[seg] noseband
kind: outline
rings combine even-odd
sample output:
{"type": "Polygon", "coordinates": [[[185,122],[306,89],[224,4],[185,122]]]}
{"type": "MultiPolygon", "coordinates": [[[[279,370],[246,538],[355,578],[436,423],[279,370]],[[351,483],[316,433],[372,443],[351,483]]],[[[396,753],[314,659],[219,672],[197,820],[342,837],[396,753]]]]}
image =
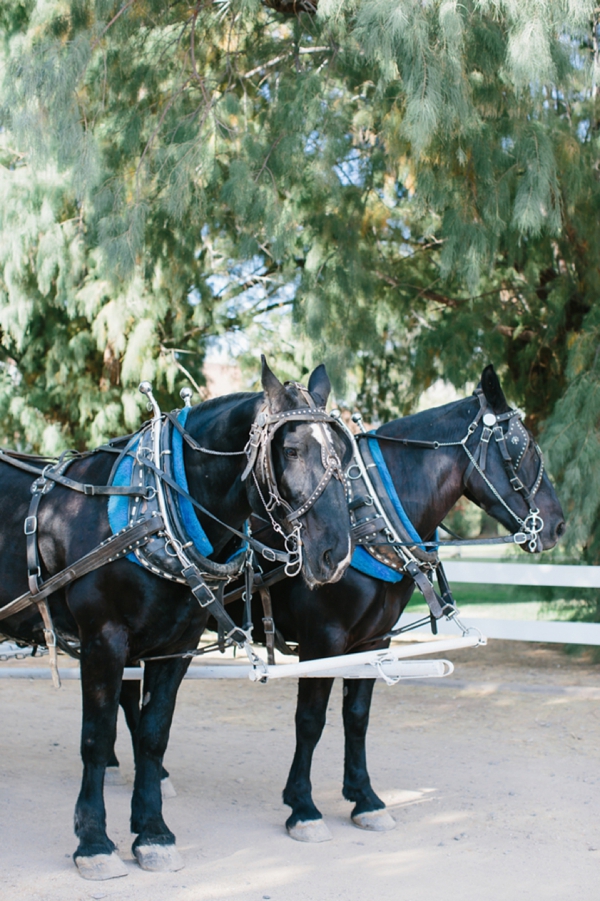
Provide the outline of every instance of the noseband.
{"type": "MultiPolygon", "coordinates": [[[[340,428],[338,419],[328,414],[323,407],[317,407],[310,393],[301,384],[285,382],[286,386],[294,386],[306,401],[307,407],[271,414],[266,403],[259,411],[252,425],[248,442],[245,449],[247,464],[242,476],[244,481],[251,472],[256,488],[274,530],[284,538],[285,548],[290,557],[285,573],[290,577],[299,574],[302,563],[302,546],[300,518],[312,508],[333,477],[344,483],[345,479],[342,462],[338,456],[325,424],[340,428]],[[324,440],[321,450],[324,473],[311,495],[295,511],[281,495],[277,483],[272,452],[272,445],[275,434],[282,426],[291,422],[318,423],[324,440]],[[278,507],[293,530],[286,534],[273,515],[278,507]]],[[[347,440],[344,430],[340,430],[341,435],[347,440]]]]}

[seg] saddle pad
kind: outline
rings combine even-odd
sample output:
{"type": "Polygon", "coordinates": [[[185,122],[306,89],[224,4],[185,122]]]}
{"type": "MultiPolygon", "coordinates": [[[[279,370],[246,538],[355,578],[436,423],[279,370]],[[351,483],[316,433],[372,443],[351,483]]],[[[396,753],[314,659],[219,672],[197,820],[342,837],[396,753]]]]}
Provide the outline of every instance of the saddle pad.
{"type": "MultiPolygon", "coordinates": [[[[213,552],[213,548],[196,515],[193,506],[186,498],[179,496],[178,502],[182,520],[186,531],[199,553],[207,558],[213,552]]],[[[108,516],[111,529],[114,534],[129,525],[129,497],[111,496],[108,503],[108,516]]],[[[183,454],[183,436],[173,428],[171,444],[174,478],[178,485],[187,493],[188,487],[183,454]]],[[[134,462],[133,455],[127,454],[117,468],[112,484],[119,486],[131,484],[134,462]]],[[[184,427],[190,408],[183,408],[178,415],[179,420],[184,427]]],[[[142,565],[133,553],[126,557],[141,566],[142,565]]],[[[135,454],[140,439],[130,447],[131,454],[135,454]]]]}

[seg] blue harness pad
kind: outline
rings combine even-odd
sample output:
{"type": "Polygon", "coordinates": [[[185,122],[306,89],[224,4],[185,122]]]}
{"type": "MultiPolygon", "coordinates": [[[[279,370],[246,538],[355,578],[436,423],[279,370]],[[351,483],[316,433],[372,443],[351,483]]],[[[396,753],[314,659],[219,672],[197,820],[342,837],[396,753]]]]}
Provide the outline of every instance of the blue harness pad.
{"type": "MultiPolygon", "coordinates": [[[[114,535],[129,525],[129,497],[111,496],[108,502],[108,518],[111,529],[114,535]]],[[[130,486],[134,460],[132,455],[128,454],[122,460],[115,473],[112,484],[115,486],[130,486]]],[[[134,553],[131,553],[125,558],[141,566],[134,553]]],[[[131,453],[134,454],[139,442],[139,438],[130,448],[131,453]]]]}
{"type": "Polygon", "coordinates": [[[362,573],[389,583],[395,583],[399,582],[403,579],[403,575],[384,564],[380,562],[369,554],[362,546],[358,546],[355,550],[352,557],[350,567],[362,573]]]}
{"type": "MultiPolygon", "coordinates": [[[[197,551],[207,558],[213,552],[213,548],[197,517],[193,507],[189,500],[179,494],[179,506],[185,528],[197,551]]],[[[174,429],[172,435],[173,470],[175,480],[182,489],[189,493],[183,454],[183,437],[180,432],[174,429]]],[[[191,407],[184,407],[180,412],[177,417],[182,426],[184,426],[191,407]]]]}
{"type": "MultiPolygon", "coordinates": [[[[213,552],[213,548],[196,515],[193,506],[188,499],[179,494],[178,501],[182,519],[186,531],[200,554],[207,557],[213,552]]],[[[108,516],[111,529],[115,534],[129,524],[129,497],[110,496],[108,504],[108,516]]],[[[183,436],[174,428],[172,435],[172,447],[173,473],[176,482],[184,491],[188,492],[188,486],[183,455],[183,436]]],[[[118,467],[113,480],[113,485],[118,486],[130,485],[134,461],[132,455],[128,454],[123,459],[118,467]]],[[[178,418],[184,427],[190,407],[180,411],[178,418]]],[[[142,566],[133,553],[129,554],[126,558],[142,566]]],[[[137,447],[137,441],[129,450],[134,454],[137,447]]]]}
{"type": "MultiPolygon", "coordinates": [[[[416,544],[420,543],[421,539],[405,511],[398,495],[377,440],[369,438],[369,448],[387,493],[396,513],[406,529],[410,537],[416,544]]],[[[359,546],[354,552],[351,562],[351,567],[365,574],[390,583],[396,583],[402,581],[403,575],[372,557],[363,547],[359,546]]]]}

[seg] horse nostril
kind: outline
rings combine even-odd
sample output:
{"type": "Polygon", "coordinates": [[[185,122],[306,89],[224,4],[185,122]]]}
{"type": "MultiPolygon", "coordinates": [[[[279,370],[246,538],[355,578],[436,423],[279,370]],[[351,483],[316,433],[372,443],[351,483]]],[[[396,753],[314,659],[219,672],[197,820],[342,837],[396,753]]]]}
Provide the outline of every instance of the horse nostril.
{"type": "Polygon", "coordinates": [[[328,550],[324,552],[323,556],[323,560],[325,564],[325,566],[329,569],[331,569],[332,565],[332,561],[331,554],[330,550],[328,550]]]}
{"type": "Polygon", "coordinates": [[[562,520],[557,526],[555,532],[557,538],[559,538],[565,533],[566,529],[566,523],[562,520]]]}

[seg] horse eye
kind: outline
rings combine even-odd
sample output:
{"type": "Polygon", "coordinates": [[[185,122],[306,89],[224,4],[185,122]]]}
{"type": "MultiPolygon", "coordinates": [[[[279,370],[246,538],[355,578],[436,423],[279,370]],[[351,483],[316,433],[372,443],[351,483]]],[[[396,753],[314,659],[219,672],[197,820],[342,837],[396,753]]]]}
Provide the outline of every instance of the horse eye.
{"type": "Polygon", "coordinates": [[[285,448],[284,449],[284,455],[287,459],[291,459],[299,457],[296,448],[287,447],[285,448]]]}

